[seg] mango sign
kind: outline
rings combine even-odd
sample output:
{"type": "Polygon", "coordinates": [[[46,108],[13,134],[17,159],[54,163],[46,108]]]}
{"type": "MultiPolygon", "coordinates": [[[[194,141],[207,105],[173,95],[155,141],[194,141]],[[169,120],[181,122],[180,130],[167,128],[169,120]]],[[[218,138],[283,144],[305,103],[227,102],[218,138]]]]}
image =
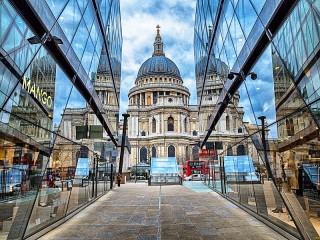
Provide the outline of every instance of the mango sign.
{"type": "Polygon", "coordinates": [[[22,88],[26,90],[29,94],[34,96],[37,99],[43,104],[47,106],[49,108],[53,107],[52,106],[53,101],[51,96],[48,96],[47,92],[43,91],[38,85],[37,87],[35,83],[31,83],[31,81],[29,78],[28,82],[25,76],[23,79],[23,81],[22,88]]]}

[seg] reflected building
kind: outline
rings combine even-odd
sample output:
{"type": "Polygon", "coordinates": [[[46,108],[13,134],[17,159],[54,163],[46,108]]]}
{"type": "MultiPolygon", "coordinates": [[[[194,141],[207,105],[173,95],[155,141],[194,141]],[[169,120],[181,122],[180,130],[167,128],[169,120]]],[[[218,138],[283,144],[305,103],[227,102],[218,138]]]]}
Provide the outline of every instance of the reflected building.
{"type": "Polygon", "coordinates": [[[66,218],[88,204],[93,200],[110,190],[111,165],[105,159],[112,159],[112,150],[117,147],[116,133],[118,126],[119,101],[121,69],[122,37],[120,11],[120,4],[118,0],[102,1],[0,1],[0,10],[1,31],[0,38],[0,214],[0,239],[15,239],[38,238],[54,224],[62,223],[66,218]],[[95,144],[108,141],[109,144],[95,144]]]}
{"type": "MultiPolygon", "coordinates": [[[[228,1],[197,1],[194,42],[196,68],[197,78],[197,86],[199,114],[209,114],[206,110],[206,99],[210,98],[206,89],[210,84],[210,63],[219,69],[217,59],[226,64],[227,78],[223,81],[210,117],[209,121],[203,121],[203,126],[206,132],[201,139],[203,145],[214,137],[221,121],[227,123],[226,116],[233,110],[240,120],[237,124],[245,130],[243,135],[233,139],[232,145],[252,146],[245,154],[257,164],[251,173],[260,176],[260,181],[232,181],[230,171],[220,174],[226,164],[236,166],[231,172],[235,176],[242,168],[238,152],[225,148],[217,154],[220,161],[216,163],[219,170],[215,173],[216,180],[207,184],[231,200],[241,205],[251,213],[275,226],[287,238],[310,239],[319,237],[320,228],[316,223],[319,217],[318,211],[314,206],[319,205],[319,142],[319,57],[319,1],[281,1],[275,2],[254,0],[250,1],[242,0],[228,1]],[[280,216],[284,213],[290,216],[291,221],[280,216]],[[236,156],[232,160],[228,157],[231,152],[236,156]]],[[[231,137],[233,133],[223,130],[231,137]]]]}

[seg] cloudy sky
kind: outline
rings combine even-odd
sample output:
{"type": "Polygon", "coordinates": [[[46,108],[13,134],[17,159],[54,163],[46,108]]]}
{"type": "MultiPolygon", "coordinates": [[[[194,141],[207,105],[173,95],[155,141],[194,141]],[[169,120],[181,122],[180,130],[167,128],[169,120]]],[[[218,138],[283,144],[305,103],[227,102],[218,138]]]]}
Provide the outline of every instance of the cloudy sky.
{"type": "Polygon", "coordinates": [[[161,36],[164,44],[164,51],[166,56],[176,63],[180,71],[181,76],[184,81],[184,86],[188,87],[191,93],[190,104],[196,104],[196,90],[194,68],[193,43],[193,33],[196,4],[196,0],[188,0],[187,2],[182,0],[120,0],[123,42],[122,53],[122,70],[121,93],[121,100],[120,104],[121,110],[121,114],[126,111],[128,104],[128,92],[134,85],[138,71],[143,62],[152,56],[153,50],[153,45],[156,34],[156,27],[159,23],[161,36]]]}

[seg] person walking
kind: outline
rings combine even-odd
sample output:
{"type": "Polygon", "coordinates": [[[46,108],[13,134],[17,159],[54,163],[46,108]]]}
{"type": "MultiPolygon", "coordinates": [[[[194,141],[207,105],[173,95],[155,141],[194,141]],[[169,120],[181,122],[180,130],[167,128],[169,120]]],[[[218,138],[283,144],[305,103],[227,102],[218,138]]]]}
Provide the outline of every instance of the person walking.
{"type": "Polygon", "coordinates": [[[120,187],[121,179],[121,175],[122,174],[118,173],[117,178],[118,187],[120,187]]]}

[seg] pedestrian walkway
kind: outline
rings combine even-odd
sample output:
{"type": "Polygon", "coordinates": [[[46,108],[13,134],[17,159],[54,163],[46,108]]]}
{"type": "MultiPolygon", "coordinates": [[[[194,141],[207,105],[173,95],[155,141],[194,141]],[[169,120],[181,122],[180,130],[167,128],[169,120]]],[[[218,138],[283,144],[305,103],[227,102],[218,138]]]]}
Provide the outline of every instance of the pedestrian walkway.
{"type": "Polygon", "coordinates": [[[147,186],[147,183],[128,183],[118,188],[114,189],[79,213],[62,225],[40,238],[44,240],[55,239],[53,240],[74,239],[132,239],[151,240],[155,239],[172,240],[225,239],[229,240],[236,239],[257,239],[261,240],[268,239],[286,239],[279,234],[233,204],[214,192],[196,192],[181,185],[147,186]]]}

